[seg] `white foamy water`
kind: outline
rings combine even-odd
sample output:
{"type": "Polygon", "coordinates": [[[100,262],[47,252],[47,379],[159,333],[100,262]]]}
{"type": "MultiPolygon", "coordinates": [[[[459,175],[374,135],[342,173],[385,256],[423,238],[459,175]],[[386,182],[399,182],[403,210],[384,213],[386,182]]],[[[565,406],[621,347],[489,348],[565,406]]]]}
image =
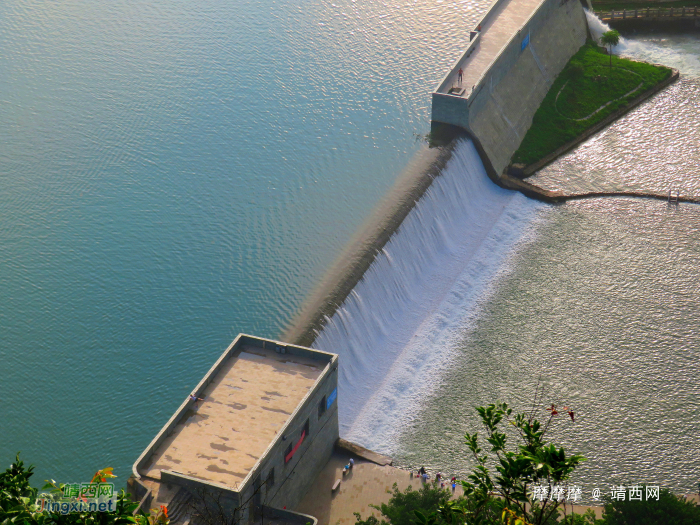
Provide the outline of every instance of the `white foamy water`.
{"type": "Polygon", "coordinates": [[[378,451],[391,452],[397,432],[418,408],[429,390],[439,382],[440,372],[451,359],[451,338],[468,323],[496,277],[507,269],[507,261],[542,204],[529,200],[520,194],[497,187],[489,180],[473,144],[467,140],[459,144],[446,167],[390,240],[342,306],[329,321],[314,343],[314,347],[340,353],[339,393],[346,401],[340,404],[341,433],[346,437],[378,451]]]}

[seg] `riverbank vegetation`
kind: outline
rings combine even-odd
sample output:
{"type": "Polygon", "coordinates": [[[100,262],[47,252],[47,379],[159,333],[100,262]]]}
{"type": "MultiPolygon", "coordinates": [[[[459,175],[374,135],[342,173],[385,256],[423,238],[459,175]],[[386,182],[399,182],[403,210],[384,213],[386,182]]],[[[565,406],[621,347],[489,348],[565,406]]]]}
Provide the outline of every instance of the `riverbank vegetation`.
{"type": "Polygon", "coordinates": [[[568,453],[561,447],[546,441],[546,436],[557,420],[574,425],[575,414],[571,408],[557,408],[554,404],[546,409],[546,419],[542,424],[536,417],[535,408],[528,413],[515,413],[504,402],[476,408],[485,434],[481,436],[476,432],[464,436],[469,455],[476,465],[471,475],[460,483],[464,493],[462,497],[450,500],[450,491],[438,489],[437,482],[432,492],[424,486],[416,497],[410,489],[401,494],[396,488],[388,504],[374,507],[382,512],[383,520],[370,516],[364,520],[356,513],[356,525],[449,525],[468,524],[547,525],[556,523],[560,513],[567,516],[566,496],[581,498],[581,491],[573,492],[569,480],[576,467],[585,460],[582,456],[568,453]],[[556,487],[556,497],[549,496],[549,487],[556,487]],[[419,506],[418,501],[426,501],[427,505],[419,506]],[[543,491],[548,486],[546,497],[543,491]]]}
{"type": "MultiPolygon", "coordinates": [[[[167,508],[152,509],[150,513],[141,512],[133,515],[140,503],[132,501],[130,495],[121,490],[117,496],[116,508],[110,512],[87,512],[79,511],[71,512],[70,505],[63,499],[67,485],[48,481],[41,490],[31,486],[29,481],[33,474],[33,466],[26,467],[18,455],[8,469],[0,473],[0,525],[168,525],[167,508]],[[40,493],[42,498],[56,502],[56,507],[62,510],[42,510],[36,503],[40,493]]],[[[106,478],[114,478],[111,467],[96,472],[90,483],[106,482],[106,478]]],[[[77,498],[72,499],[77,504],[77,498]]]]}
{"type": "Polygon", "coordinates": [[[526,166],[538,161],[574,139],[616,111],[624,107],[640,95],[668,78],[673,73],[670,68],[631,60],[610,55],[594,42],[588,41],[571,59],[556,79],[536,113],[530,128],[512,159],[512,163],[526,166]]]}
{"type": "MultiPolygon", "coordinates": [[[[450,500],[450,491],[427,482],[418,491],[410,487],[401,493],[395,485],[393,494],[388,503],[371,507],[380,511],[380,516],[370,515],[364,520],[359,513],[355,513],[356,525],[484,525],[496,525],[515,524],[518,520],[523,525],[531,522],[507,513],[487,519],[476,520],[469,517],[452,521],[453,514],[445,513],[446,508],[468,508],[470,502],[468,498],[462,497],[450,500]]],[[[565,516],[553,515],[546,521],[546,525],[628,525],[632,524],[657,525],[688,525],[700,523],[700,506],[665,489],[660,489],[658,500],[646,501],[617,501],[606,495],[602,498],[602,518],[597,518],[593,508],[588,508],[584,513],[570,513],[565,516]]]]}
{"type": "Polygon", "coordinates": [[[604,488],[602,518],[597,518],[593,508],[588,508],[583,514],[574,512],[573,500],[581,504],[582,490],[570,480],[574,472],[583,460],[582,456],[566,453],[564,449],[546,441],[545,436],[555,423],[573,424],[576,416],[571,408],[552,405],[547,408],[516,414],[504,403],[477,408],[484,432],[481,438],[475,433],[465,435],[467,448],[476,466],[467,479],[458,482],[465,494],[455,498],[450,490],[440,487],[439,480],[423,482],[419,491],[410,487],[401,493],[395,484],[389,503],[369,506],[381,512],[378,517],[373,514],[364,518],[355,512],[356,525],[627,525],[637,523],[648,525],[687,525],[700,522],[700,506],[661,487],[650,487],[651,493],[644,484],[630,483],[610,491],[604,488]],[[541,423],[535,417],[537,411],[546,414],[546,420],[541,423]]]}

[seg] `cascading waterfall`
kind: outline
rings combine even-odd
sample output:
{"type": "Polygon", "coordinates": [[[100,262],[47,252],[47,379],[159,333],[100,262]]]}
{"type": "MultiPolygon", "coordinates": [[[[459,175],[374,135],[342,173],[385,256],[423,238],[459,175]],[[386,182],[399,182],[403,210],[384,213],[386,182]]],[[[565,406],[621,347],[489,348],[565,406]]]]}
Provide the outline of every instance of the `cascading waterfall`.
{"type": "Polygon", "coordinates": [[[425,388],[437,380],[440,370],[450,359],[448,340],[465,321],[465,311],[473,310],[488,291],[490,285],[505,263],[542,204],[527,199],[519,193],[500,188],[489,180],[473,143],[467,140],[459,143],[444,170],[406,218],[349,296],[317,337],[314,347],[338,353],[341,360],[339,382],[341,434],[373,449],[390,452],[391,437],[416,407],[416,400],[427,394],[425,388]]]}
{"type": "MultiPolygon", "coordinates": [[[[610,26],[601,20],[592,12],[588,10],[585,10],[588,25],[591,35],[596,42],[600,42],[600,38],[602,37],[602,34],[610,30],[611,30],[610,26]]],[[[620,39],[620,45],[624,45],[623,43],[625,40],[622,36],[620,39]]],[[[617,45],[614,49],[618,49],[617,45]]]]}

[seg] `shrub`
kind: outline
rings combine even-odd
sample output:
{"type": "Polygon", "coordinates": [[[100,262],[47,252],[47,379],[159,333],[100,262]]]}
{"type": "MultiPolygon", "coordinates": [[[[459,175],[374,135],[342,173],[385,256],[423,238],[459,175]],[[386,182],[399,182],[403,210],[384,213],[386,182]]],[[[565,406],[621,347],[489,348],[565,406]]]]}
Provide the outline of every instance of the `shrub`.
{"type": "Polygon", "coordinates": [[[418,523],[415,511],[420,511],[426,514],[437,512],[440,506],[448,502],[451,495],[450,491],[429,483],[424,483],[420,490],[413,490],[411,485],[402,493],[395,482],[392,495],[388,503],[379,505],[370,505],[371,507],[380,511],[384,519],[380,520],[373,515],[362,521],[360,513],[354,513],[356,520],[356,525],[377,525],[390,523],[392,525],[414,525],[418,523]]]}
{"type": "Polygon", "coordinates": [[[700,523],[700,507],[694,503],[672,493],[667,489],[661,489],[658,500],[653,499],[642,501],[620,501],[607,499],[604,508],[603,519],[596,523],[596,525],[690,525],[700,523]]]}

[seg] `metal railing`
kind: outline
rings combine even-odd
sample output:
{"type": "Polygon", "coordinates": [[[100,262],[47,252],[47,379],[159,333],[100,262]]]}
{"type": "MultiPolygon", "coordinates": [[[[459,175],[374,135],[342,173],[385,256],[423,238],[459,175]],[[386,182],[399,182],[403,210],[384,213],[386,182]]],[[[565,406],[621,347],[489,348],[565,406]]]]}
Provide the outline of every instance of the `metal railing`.
{"type": "Polygon", "coordinates": [[[696,7],[672,7],[668,8],[656,7],[650,7],[638,9],[611,10],[609,11],[596,11],[597,16],[604,21],[631,19],[665,19],[696,18],[700,17],[700,8],[696,7]]]}

